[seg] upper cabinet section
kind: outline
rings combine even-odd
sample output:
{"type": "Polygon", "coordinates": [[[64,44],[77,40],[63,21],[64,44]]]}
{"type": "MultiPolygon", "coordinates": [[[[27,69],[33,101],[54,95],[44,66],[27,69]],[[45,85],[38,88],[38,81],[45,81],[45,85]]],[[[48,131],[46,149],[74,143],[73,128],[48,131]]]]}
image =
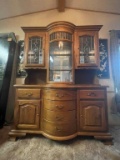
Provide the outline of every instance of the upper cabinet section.
{"type": "Polygon", "coordinates": [[[75,34],[75,51],[76,55],[75,59],[76,59],[75,67],[78,68],[84,68],[88,67],[91,68],[95,68],[99,67],[99,50],[98,45],[99,47],[98,38],[99,40],[98,33],[98,32],[102,26],[100,25],[96,25],[94,26],[78,26],[75,34]]]}
{"type": "Polygon", "coordinates": [[[26,69],[40,69],[47,69],[47,78],[49,82],[64,82],[68,81],[69,82],[73,82],[74,80],[74,69],[89,68],[93,69],[99,67],[99,47],[98,41],[99,37],[98,35],[100,28],[101,30],[102,25],[79,26],[75,26],[74,24],[67,22],[54,22],[45,27],[22,27],[22,28],[25,33],[25,56],[24,65],[26,69]]]}

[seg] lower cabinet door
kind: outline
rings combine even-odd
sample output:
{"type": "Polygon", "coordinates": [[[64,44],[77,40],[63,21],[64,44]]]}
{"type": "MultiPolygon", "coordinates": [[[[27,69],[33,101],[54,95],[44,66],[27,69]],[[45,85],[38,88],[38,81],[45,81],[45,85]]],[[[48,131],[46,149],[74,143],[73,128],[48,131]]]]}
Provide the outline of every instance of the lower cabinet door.
{"type": "Polygon", "coordinates": [[[40,128],[40,121],[39,123],[40,119],[40,101],[38,100],[21,100],[17,101],[17,102],[15,110],[15,123],[17,128],[26,129],[36,129],[40,128]]]}
{"type": "Polygon", "coordinates": [[[104,101],[80,101],[80,115],[79,113],[80,117],[80,130],[89,131],[106,131],[107,129],[107,120],[106,107],[104,101]]]}

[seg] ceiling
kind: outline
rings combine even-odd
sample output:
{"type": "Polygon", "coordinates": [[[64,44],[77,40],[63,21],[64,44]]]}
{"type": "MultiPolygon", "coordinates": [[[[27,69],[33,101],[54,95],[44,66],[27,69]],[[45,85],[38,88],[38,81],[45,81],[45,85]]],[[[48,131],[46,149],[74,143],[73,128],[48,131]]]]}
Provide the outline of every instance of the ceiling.
{"type": "Polygon", "coordinates": [[[55,9],[59,10],[57,11],[59,12],[65,12],[67,8],[83,10],[94,11],[107,13],[116,14],[120,15],[120,0],[0,0],[0,20],[8,18],[32,13],[45,11],[55,9]]]}

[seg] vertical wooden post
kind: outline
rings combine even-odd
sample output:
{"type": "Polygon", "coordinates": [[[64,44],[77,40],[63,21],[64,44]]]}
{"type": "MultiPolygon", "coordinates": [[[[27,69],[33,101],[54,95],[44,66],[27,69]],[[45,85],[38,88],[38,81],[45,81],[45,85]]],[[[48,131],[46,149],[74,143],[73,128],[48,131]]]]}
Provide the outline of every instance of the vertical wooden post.
{"type": "Polygon", "coordinates": [[[60,12],[64,12],[65,10],[65,0],[58,0],[58,11],[60,12]]]}

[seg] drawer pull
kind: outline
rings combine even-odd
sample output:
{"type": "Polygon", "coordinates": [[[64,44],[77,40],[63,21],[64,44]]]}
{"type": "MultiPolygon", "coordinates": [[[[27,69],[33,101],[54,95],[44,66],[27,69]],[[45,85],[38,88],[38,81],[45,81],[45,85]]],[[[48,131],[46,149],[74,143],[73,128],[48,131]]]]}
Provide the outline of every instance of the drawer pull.
{"type": "Polygon", "coordinates": [[[65,96],[63,95],[56,94],[56,98],[57,97],[61,98],[65,96]]]}
{"type": "Polygon", "coordinates": [[[64,106],[57,106],[56,104],[56,108],[60,109],[60,110],[64,108],[64,106]]]}
{"type": "Polygon", "coordinates": [[[61,129],[57,127],[56,126],[56,130],[60,132],[63,130],[61,129]]]}
{"type": "Polygon", "coordinates": [[[34,93],[26,93],[26,96],[31,97],[33,94],[34,93]]]}
{"type": "Polygon", "coordinates": [[[88,92],[87,96],[95,97],[97,95],[93,92],[89,93],[88,92]]]}
{"type": "Polygon", "coordinates": [[[56,120],[59,121],[63,119],[63,117],[56,116],[56,120]]]}

